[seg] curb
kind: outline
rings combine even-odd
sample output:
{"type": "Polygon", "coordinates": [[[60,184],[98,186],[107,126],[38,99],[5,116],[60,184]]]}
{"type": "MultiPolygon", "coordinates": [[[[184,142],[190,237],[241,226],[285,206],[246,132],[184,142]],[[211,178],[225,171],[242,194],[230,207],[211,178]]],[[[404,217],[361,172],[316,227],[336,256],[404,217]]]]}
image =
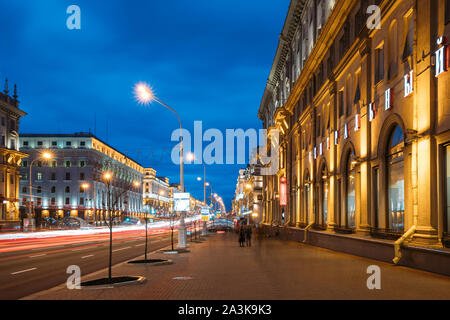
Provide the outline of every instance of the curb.
{"type": "MultiPolygon", "coordinates": [[[[19,299],[17,300],[33,300],[37,298],[45,295],[62,289],[67,288],[67,286],[66,282],[49,289],[37,292],[19,299]]],[[[144,257],[146,255],[141,255],[132,259],[121,262],[112,266],[112,268],[115,268],[123,265],[128,264],[128,262],[140,257],[144,257]]],[[[89,277],[102,273],[106,272],[108,269],[108,267],[101,269],[92,273],[86,275],[83,277],[89,277]]],[[[158,252],[163,249],[158,249],[156,250],[149,253],[149,254],[153,254],[158,253],[158,252]]],[[[171,247],[171,245],[170,245],[163,248],[171,247]]]]}
{"type": "Polygon", "coordinates": [[[141,276],[135,276],[139,278],[136,280],[129,281],[113,284],[109,284],[94,286],[81,286],[80,290],[90,290],[107,289],[111,289],[116,287],[120,287],[130,285],[140,284],[144,284],[147,280],[145,277],[141,276]]]}

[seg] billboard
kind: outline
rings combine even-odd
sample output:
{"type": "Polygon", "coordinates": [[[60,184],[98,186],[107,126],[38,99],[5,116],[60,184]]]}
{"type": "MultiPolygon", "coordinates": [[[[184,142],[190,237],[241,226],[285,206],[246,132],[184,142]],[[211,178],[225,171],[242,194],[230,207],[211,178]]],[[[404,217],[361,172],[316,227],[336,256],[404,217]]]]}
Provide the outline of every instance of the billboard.
{"type": "Polygon", "coordinates": [[[210,208],[207,206],[203,206],[201,209],[202,221],[205,221],[206,222],[210,220],[210,208]]]}
{"type": "Polygon", "coordinates": [[[175,193],[173,194],[174,202],[174,211],[177,212],[189,212],[190,210],[190,193],[175,193]]]}

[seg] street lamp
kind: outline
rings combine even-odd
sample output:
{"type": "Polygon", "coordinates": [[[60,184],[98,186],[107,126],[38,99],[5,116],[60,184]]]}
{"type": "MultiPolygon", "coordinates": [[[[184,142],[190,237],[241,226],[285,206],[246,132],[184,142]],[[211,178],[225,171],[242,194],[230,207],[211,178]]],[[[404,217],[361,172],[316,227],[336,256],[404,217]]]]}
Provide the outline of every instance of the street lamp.
{"type": "Polygon", "coordinates": [[[45,160],[49,160],[53,158],[53,155],[49,152],[43,152],[40,156],[35,159],[32,160],[30,164],[29,171],[29,209],[28,218],[31,219],[33,214],[32,213],[32,168],[33,164],[35,161],[44,159],[45,160]]]}
{"type": "MultiPolygon", "coordinates": [[[[206,188],[207,184],[206,179],[206,165],[203,163],[202,163],[204,170],[203,174],[204,172],[203,178],[201,177],[197,177],[197,181],[202,181],[203,179],[204,194],[204,198],[203,202],[205,206],[206,204],[206,188]]],[[[195,155],[192,153],[188,153],[187,158],[190,162],[191,161],[195,160],[195,155]]]]}
{"type": "MultiPolygon", "coordinates": [[[[177,112],[158,98],[156,97],[151,88],[148,84],[142,82],[135,85],[135,91],[134,89],[136,99],[142,104],[146,105],[154,101],[165,107],[175,114],[178,120],[180,129],[180,183],[182,192],[185,192],[184,185],[184,179],[183,166],[184,162],[183,147],[183,138],[182,125],[181,120],[177,112]]],[[[179,231],[179,248],[186,248],[186,235],[184,219],[184,213],[182,213],[180,222],[179,231]]]]}
{"type": "MultiPolygon", "coordinates": [[[[82,185],[81,183],[81,187],[82,189],[84,194],[86,194],[86,190],[89,189],[89,184],[87,183],[83,183],[82,185]]],[[[89,201],[87,200],[91,200],[90,199],[86,197],[86,204],[89,204],[87,202],[89,201]]],[[[90,220],[90,215],[88,210],[88,219],[86,220],[90,220]]],[[[84,218],[86,219],[86,215],[84,218]]],[[[87,208],[89,208],[88,206],[87,208]]]]}

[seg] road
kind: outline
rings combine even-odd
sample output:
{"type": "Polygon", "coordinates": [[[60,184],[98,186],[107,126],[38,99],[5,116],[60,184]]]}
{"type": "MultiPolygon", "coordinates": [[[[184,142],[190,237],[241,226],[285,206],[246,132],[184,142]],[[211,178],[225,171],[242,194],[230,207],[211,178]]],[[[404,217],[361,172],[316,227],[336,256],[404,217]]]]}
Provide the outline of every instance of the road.
{"type": "MultiPolygon", "coordinates": [[[[0,299],[18,299],[36,292],[48,289],[61,284],[65,282],[69,276],[66,272],[68,266],[76,264],[80,267],[82,274],[88,274],[108,267],[109,247],[109,233],[89,236],[67,236],[48,239],[27,239],[11,241],[1,241],[0,246],[0,299]]],[[[113,265],[136,257],[144,254],[145,242],[145,231],[126,232],[113,235],[113,265]]],[[[170,244],[170,233],[168,229],[152,230],[149,243],[149,252],[160,249],[170,244]]],[[[178,236],[174,236],[175,241],[178,236]]]]}

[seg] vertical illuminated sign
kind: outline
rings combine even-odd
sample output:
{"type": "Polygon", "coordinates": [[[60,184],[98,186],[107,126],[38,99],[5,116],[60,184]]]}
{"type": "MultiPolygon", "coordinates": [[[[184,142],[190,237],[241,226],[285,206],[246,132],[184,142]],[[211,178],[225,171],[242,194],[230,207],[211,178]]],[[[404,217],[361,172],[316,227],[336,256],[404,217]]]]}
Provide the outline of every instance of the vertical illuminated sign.
{"type": "Polygon", "coordinates": [[[347,122],[344,126],[344,139],[348,139],[349,137],[349,132],[347,122]]]}
{"type": "Polygon", "coordinates": [[[445,45],[446,41],[446,38],[442,37],[440,37],[437,41],[437,45],[439,45],[443,44],[435,53],[436,63],[435,70],[436,68],[435,76],[437,77],[448,70],[449,64],[449,54],[448,50],[449,46],[445,45]]]}
{"type": "Polygon", "coordinates": [[[369,106],[369,121],[371,121],[375,119],[376,114],[375,107],[375,103],[370,103],[369,106]]]}
{"type": "Polygon", "coordinates": [[[390,88],[385,91],[385,110],[389,110],[390,109],[393,107],[393,90],[394,89],[390,88]]]}
{"type": "Polygon", "coordinates": [[[409,73],[404,76],[404,96],[406,97],[413,93],[413,71],[412,69],[409,73]]]}
{"type": "Polygon", "coordinates": [[[335,145],[338,145],[340,136],[340,134],[338,130],[337,129],[334,133],[334,139],[335,145]]]}
{"type": "Polygon", "coordinates": [[[327,140],[326,144],[327,142],[327,150],[331,149],[330,148],[330,138],[328,135],[327,140]]]}
{"type": "Polygon", "coordinates": [[[357,131],[360,129],[360,116],[361,115],[357,114],[355,116],[355,125],[354,130],[357,131]]]}
{"type": "Polygon", "coordinates": [[[319,155],[323,155],[323,144],[322,141],[319,145],[319,155]]]}
{"type": "Polygon", "coordinates": [[[317,149],[318,148],[314,147],[313,152],[314,159],[318,158],[317,157],[317,149]]]}
{"type": "Polygon", "coordinates": [[[287,188],[286,179],[285,177],[281,177],[280,180],[280,198],[279,196],[280,202],[280,206],[287,206],[287,188]]]}

